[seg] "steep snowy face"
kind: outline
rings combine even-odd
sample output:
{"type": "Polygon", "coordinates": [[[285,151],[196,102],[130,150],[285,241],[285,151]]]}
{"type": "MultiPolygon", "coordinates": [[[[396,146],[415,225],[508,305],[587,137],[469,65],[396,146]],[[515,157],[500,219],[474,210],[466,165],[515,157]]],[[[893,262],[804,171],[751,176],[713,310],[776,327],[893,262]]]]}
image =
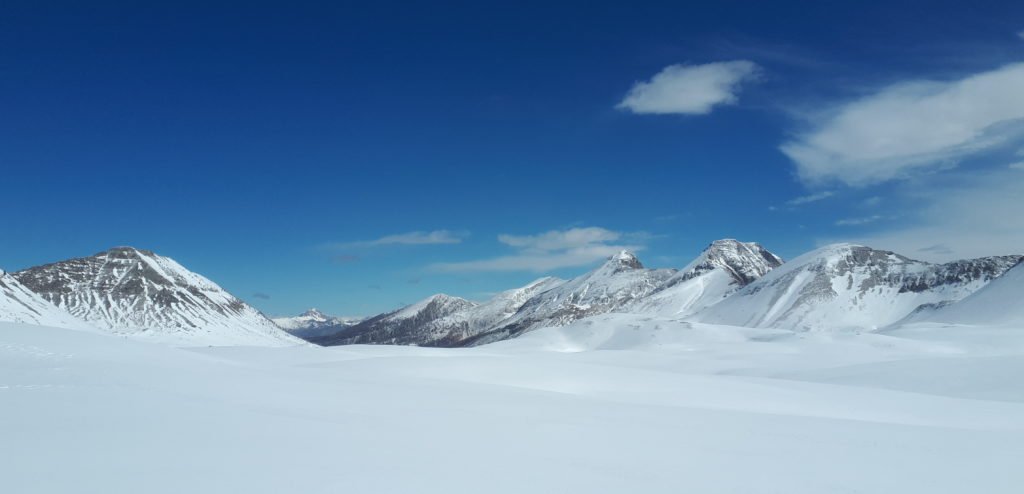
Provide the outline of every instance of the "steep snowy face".
{"type": "Polygon", "coordinates": [[[325,336],[342,331],[362,321],[362,318],[352,318],[327,315],[315,308],[311,308],[298,316],[292,317],[275,318],[271,320],[280,328],[295,336],[306,339],[325,336]]]}
{"type": "Polygon", "coordinates": [[[837,244],[813,251],[783,265],[719,303],[695,315],[699,321],[745,326],[808,330],[873,330],[887,326],[905,317],[923,304],[939,304],[962,299],[1002,274],[1020,260],[1020,256],[993,257],[961,261],[938,265],[913,260],[894,253],[851,244],[837,244]]]}
{"type": "Polygon", "coordinates": [[[309,341],[326,346],[352,344],[386,344],[415,345],[423,343],[425,328],[432,322],[450,315],[475,307],[476,303],[460,298],[439,294],[395,311],[370,318],[337,333],[320,337],[312,337],[309,341]]]}
{"type": "Polygon", "coordinates": [[[13,274],[26,287],[52,303],[91,325],[113,333],[145,337],[178,344],[281,345],[302,342],[281,330],[255,309],[234,297],[211,281],[186,269],[173,260],[150,252],[129,247],[117,247],[90,257],[79,258],[27,269],[13,274]]]}
{"type": "Polygon", "coordinates": [[[974,325],[1024,325],[1024,262],[1017,265],[977,291],[959,301],[932,307],[927,307],[908,318],[908,322],[922,321],[974,325]]]}
{"type": "Polygon", "coordinates": [[[0,270],[0,321],[22,323],[72,329],[89,329],[89,325],[73,316],[27,288],[10,274],[0,270]]]}
{"type": "Polygon", "coordinates": [[[676,278],[680,281],[685,281],[715,270],[721,270],[732,278],[737,285],[744,286],[760,278],[773,269],[783,264],[782,258],[772,253],[757,243],[751,242],[742,242],[732,239],[715,240],[701,255],[679,273],[676,278]]]}
{"type": "Polygon", "coordinates": [[[538,294],[526,302],[517,313],[492,329],[466,340],[464,344],[477,345],[510,338],[540,327],[563,326],[585,317],[614,311],[650,294],[659,288],[677,272],[671,269],[647,270],[632,252],[624,251],[609,258],[604,264],[595,270],[538,294]]]}
{"type": "Polygon", "coordinates": [[[655,292],[630,304],[624,311],[638,313],[678,317],[694,313],[717,303],[741,288],[758,279],[782,264],[783,260],[760,245],[752,242],[746,243],[731,239],[713,241],[696,259],[670,279],[655,292]]]}

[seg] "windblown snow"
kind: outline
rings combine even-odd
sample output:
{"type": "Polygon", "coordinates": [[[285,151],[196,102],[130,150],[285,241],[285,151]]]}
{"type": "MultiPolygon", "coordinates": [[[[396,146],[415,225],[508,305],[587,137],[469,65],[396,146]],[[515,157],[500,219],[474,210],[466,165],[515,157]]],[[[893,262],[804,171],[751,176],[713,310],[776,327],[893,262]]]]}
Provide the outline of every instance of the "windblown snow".
{"type": "Polygon", "coordinates": [[[482,347],[447,349],[395,346],[174,348],[87,332],[0,322],[0,492],[204,493],[471,492],[703,493],[783,492],[789,494],[851,493],[1016,494],[1024,483],[1024,384],[1024,331],[1021,327],[964,331],[940,326],[882,334],[816,333],[710,325],[642,315],[607,313],[482,347]]]}

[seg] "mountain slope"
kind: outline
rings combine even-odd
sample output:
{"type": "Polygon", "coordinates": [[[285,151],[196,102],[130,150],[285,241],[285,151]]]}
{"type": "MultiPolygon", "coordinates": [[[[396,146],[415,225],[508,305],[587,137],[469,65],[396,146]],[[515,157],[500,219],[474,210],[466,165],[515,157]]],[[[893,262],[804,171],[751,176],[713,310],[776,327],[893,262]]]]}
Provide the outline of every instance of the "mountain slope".
{"type": "Polygon", "coordinates": [[[314,307],[297,316],[291,317],[273,318],[272,320],[278,327],[295,336],[306,339],[326,336],[340,332],[359,323],[363,319],[331,316],[325,314],[314,307]]]}
{"type": "Polygon", "coordinates": [[[309,341],[326,346],[353,344],[383,344],[416,345],[424,342],[422,335],[426,326],[437,320],[474,307],[478,305],[467,300],[442,294],[438,294],[392,312],[370,318],[335,334],[319,337],[312,337],[309,341]]]}
{"type": "Polygon", "coordinates": [[[90,329],[89,325],[73,316],[27,288],[11,275],[0,269],[0,321],[13,322],[72,329],[90,329]]]}
{"type": "Polygon", "coordinates": [[[783,260],[760,245],[752,242],[746,243],[731,239],[715,240],[701,255],[671,278],[657,291],[630,304],[622,311],[670,317],[683,316],[697,312],[718,302],[782,264],[783,260]]]}
{"type": "Polygon", "coordinates": [[[1018,264],[982,288],[961,300],[950,304],[946,304],[931,310],[925,310],[910,319],[923,321],[975,325],[1024,325],[1024,262],[1018,264]]]}
{"type": "Polygon", "coordinates": [[[623,251],[609,258],[602,266],[590,272],[537,295],[526,302],[515,315],[496,327],[466,340],[461,344],[476,345],[512,338],[537,328],[552,326],[562,326],[589,316],[615,311],[657,290],[677,272],[672,269],[645,269],[633,252],[623,251]]]}
{"type": "Polygon", "coordinates": [[[115,334],[136,336],[187,345],[284,345],[301,343],[299,339],[285,333],[255,309],[234,297],[213,282],[186,269],[173,260],[150,252],[129,247],[117,247],[90,257],[78,258],[19,271],[12,275],[22,284],[45,299],[91,325],[115,334]]]}
{"type": "Polygon", "coordinates": [[[837,244],[816,250],[790,261],[717,304],[695,315],[695,321],[742,326],[781,328],[800,330],[873,330],[887,326],[903,318],[923,304],[935,304],[962,299],[1000,275],[1020,260],[1020,256],[993,257],[939,264],[933,264],[912,260],[894,253],[851,244],[837,244]]]}
{"type": "Polygon", "coordinates": [[[422,327],[419,345],[430,346],[458,346],[464,341],[499,325],[516,314],[525,303],[536,295],[561,285],[565,281],[555,278],[547,277],[535,281],[523,287],[502,292],[486,302],[432,321],[422,327]]]}

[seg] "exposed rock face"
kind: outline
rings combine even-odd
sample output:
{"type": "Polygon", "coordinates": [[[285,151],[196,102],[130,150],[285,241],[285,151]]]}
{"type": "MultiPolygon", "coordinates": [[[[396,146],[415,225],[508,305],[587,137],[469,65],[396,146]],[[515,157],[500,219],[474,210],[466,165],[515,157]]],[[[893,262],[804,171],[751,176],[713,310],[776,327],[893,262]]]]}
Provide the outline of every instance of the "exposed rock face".
{"type": "Polygon", "coordinates": [[[0,270],[0,321],[22,323],[55,327],[75,329],[88,329],[89,325],[56,306],[23,285],[10,274],[0,270]]]}
{"type": "Polygon", "coordinates": [[[50,302],[91,325],[113,333],[139,335],[186,344],[230,344],[275,345],[294,344],[302,342],[282,331],[258,311],[230,294],[211,281],[186,269],[171,259],[130,247],[117,247],[93,256],[73,259],[19,271],[13,275],[26,287],[50,302]]]}

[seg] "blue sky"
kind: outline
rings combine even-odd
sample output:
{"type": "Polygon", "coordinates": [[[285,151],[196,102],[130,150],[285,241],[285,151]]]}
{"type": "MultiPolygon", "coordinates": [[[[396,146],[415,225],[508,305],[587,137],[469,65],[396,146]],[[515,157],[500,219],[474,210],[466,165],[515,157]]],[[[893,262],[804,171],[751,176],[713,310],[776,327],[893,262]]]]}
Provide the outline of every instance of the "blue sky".
{"type": "Polygon", "coordinates": [[[290,314],[314,305],[335,314],[370,315],[439,291],[477,299],[546,274],[568,277],[589,269],[615,248],[634,247],[648,266],[681,267],[713,239],[728,237],[757,241],[787,258],[832,241],[856,241],[931,260],[1024,252],[1024,67],[1024,8],[1016,2],[823,2],[609,3],[484,2],[223,4],[175,2],[162,5],[7,2],[0,8],[0,195],[6,212],[0,244],[0,267],[13,270],[124,245],[152,249],[204,274],[271,315],[290,314]]]}

